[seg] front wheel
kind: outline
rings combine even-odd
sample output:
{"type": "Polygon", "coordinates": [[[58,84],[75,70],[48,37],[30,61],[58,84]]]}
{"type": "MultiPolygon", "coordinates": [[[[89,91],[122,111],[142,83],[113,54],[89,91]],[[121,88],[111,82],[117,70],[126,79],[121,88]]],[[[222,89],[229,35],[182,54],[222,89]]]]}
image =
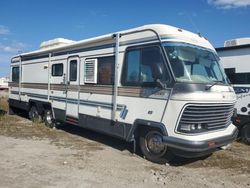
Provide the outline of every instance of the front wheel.
{"type": "Polygon", "coordinates": [[[244,143],[250,145],[250,124],[248,124],[244,125],[241,129],[241,138],[244,143]]]}
{"type": "Polygon", "coordinates": [[[163,137],[162,133],[157,130],[147,130],[145,131],[140,136],[140,146],[142,153],[145,157],[148,160],[156,163],[163,164],[170,162],[173,158],[174,156],[173,154],[165,144],[163,144],[163,137]]]}
{"type": "Polygon", "coordinates": [[[44,115],[44,122],[47,127],[51,128],[55,128],[56,126],[55,119],[54,121],[53,115],[51,110],[45,110],[44,115]]]}

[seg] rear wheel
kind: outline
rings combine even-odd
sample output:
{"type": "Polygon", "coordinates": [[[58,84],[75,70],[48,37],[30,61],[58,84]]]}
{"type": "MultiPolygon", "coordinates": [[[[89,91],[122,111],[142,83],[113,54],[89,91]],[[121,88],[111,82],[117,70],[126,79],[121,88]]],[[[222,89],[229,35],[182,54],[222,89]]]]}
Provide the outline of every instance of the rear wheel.
{"type": "Polygon", "coordinates": [[[143,132],[140,136],[140,146],[142,153],[145,157],[147,159],[150,161],[161,164],[164,164],[169,162],[173,159],[174,155],[173,154],[166,145],[163,144],[163,136],[161,132],[157,130],[150,129],[143,132]]]}
{"type": "Polygon", "coordinates": [[[42,122],[42,116],[39,114],[37,109],[36,106],[32,106],[29,111],[29,115],[28,113],[30,119],[34,122],[38,122],[38,123],[42,122]]]}
{"type": "Polygon", "coordinates": [[[50,110],[45,110],[44,117],[44,122],[47,127],[51,128],[55,128],[56,127],[56,123],[53,117],[52,111],[50,110]]]}
{"type": "Polygon", "coordinates": [[[10,106],[9,105],[8,114],[11,115],[15,115],[16,111],[16,109],[14,107],[10,106]]]}
{"type": "Polygon", "coordinates": [[[241,129],[241,138],[243,142],[249,145],[250,145],[250,124],[248,124],[244,125],[241,129]]]}

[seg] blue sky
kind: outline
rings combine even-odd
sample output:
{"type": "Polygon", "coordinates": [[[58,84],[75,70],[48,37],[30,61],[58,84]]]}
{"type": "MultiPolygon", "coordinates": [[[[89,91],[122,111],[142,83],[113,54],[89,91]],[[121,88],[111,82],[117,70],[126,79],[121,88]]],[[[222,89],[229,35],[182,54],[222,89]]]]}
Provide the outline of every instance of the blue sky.
{"type": "Polygon", "coordinates": [[[0,0],[0,77],[9,75],[9,63],[11,57],[21,51],[24,52],[38,49],[41,42],[47,40],[60,37],[74,40],[78,40],[113,32],[143,25],[153,23],[161,23],[175,26],[195,32],[200,32],[204,36],[208,38],[215,47],[222,47],[225,40],[242,37],[250,37],[250,0],[128,0],[124,1],[114,0],[90,0],[86,1],[82,0],[42,0],[38,1],[32,0],[0,0]]]}

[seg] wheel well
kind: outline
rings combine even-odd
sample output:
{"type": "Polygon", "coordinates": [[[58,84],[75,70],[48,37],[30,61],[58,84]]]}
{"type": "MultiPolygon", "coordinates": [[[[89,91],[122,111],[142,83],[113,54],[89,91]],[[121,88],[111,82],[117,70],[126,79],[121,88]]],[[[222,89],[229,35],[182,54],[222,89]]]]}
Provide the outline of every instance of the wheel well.
{"type": "Polygon", "coordinates": [[[142,124],[138,124],[135,129],[134,132],[134,137],[136,140],[140,137],[139,136],[146,133],[146,131],[152,130],[156,130],[163,134],[164,134],[162,130],[158,127],[150,126],[142,124]]]}
{"type": "Polygon", "coordinates": [[[46,103],[44,104],[43,105],[43,109],[46,110],[51,110],[51,104],[50,103],[46,103]]]}
{"type": "Polygon", "coordinates": [[[30,110],[32,106],[36,106],[36,103],[34,101],[30,101],[29,103],[29,107],[28,110],[30,110]]]}
{"type": "Polygon", "coordinates": [[[39,113],[40,114],[42,115],[43,114],[45,110],[47,110],[51,109],[51,104],[49,103],[47,103],[39,101],[35,101],[31,100],[30,102],[29,100],[29,111],[33,105],[34,106],[37,108],[37,109],[39,113]]]}

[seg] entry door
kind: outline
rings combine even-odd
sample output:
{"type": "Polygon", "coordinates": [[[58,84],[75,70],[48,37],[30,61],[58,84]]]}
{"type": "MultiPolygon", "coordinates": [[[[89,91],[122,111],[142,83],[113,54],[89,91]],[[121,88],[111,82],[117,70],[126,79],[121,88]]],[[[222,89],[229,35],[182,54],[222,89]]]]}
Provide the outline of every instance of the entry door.
{"type": "Polygon", "coordinates": [[[68,58],[67,65],[67,85],[66,104],[66,121],[70,123],[77,124],[78,124],[78,114],[79,96],[79,92],[78,88],[79,84],[79,57],[70,57],[72,58],[68,58]]]}

